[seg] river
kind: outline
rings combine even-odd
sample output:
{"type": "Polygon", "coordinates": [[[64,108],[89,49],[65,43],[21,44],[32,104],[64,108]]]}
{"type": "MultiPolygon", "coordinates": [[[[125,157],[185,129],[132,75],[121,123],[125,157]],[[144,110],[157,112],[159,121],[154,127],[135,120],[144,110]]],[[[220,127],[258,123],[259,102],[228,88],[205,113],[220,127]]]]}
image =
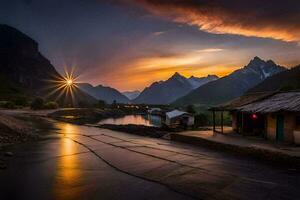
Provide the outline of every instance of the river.
{"type": "Polygon", "coordinates": [[[138,125],[151,126],[160,127],[162,122],[161,121],[161,117],[152,115],[126,115],[126,116],[118,118],[110,118],[102,120],[97,124],[109,124],[122,125],[133,124],[138,125]]]}

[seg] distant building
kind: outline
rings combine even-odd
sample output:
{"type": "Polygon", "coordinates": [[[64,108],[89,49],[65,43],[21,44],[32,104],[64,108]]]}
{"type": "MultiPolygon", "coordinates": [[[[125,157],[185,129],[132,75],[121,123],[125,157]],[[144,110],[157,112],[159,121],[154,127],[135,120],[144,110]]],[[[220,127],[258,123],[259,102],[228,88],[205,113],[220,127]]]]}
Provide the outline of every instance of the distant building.
{"type": "Polygon", "coordinates": [[[149,114],[161,113],[162,109],[160,108],[150,108],[148,111],[149,114]]]}
{"type": "MultiPolygon", "coordinates": [[[[262,136],[268,139],[281,142],[295,143],[300,144],[300,92],[296,91],[290,92],[268,93],[259,93],[246,95],[220,106],[212,108],[214,121],[214,129],[216,132],[215,113],[220,111],[222,116],[223,111],[230,111],[232,115],[232,129],[238,133],[245,135],[253,135],[262,136]]],[[[223,125],[221,120],[221,132],[223,129],[223,125]]]]}
{"type": "Polygon", "coordinates": [[[174,110],[166,113],[166,117],[165,124],[170,127],[186,127],[193,126],[194,124],[194,116],[192,114],[185,112],[177,110],[174,110]]]}

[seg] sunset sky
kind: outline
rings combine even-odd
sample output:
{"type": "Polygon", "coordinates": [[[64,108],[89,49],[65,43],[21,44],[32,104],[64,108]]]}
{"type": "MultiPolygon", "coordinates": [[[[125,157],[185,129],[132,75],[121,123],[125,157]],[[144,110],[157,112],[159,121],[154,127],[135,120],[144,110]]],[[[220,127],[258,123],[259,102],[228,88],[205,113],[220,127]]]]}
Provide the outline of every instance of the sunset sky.
{"type": "Polygon", "coordinates": [[[211,74],[223,76],[247,64],[255,55],[265,59],[271,59],[279,64],[290,67],[300,64],[300,1],[296,0],[202,0],[42,0],[12,0],[0,2],[0,22],[17,28],[39,42],[41,52],[48,58],[58,71],[62,73],[64,67],[75,67],[81,81],[91,83],[95,85],[101,84],[111,86],[123,91],[128,90],[142,89],[154,81],[163,80],[178,72],[186,76],[204,76],[211,74]]]}

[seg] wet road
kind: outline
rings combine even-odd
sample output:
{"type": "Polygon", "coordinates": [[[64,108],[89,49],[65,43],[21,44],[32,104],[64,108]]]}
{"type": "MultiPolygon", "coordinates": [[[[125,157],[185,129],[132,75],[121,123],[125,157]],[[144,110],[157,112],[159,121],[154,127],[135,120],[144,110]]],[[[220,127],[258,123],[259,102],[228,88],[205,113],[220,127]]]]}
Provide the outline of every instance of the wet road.
{"type": "Polygon", "coordinates": [[[283,167],[277,167],[260,163],[256,161],[206,149],[191,146],[165,140],[146,138],[108,130],[91,127],[73,125],[59,122],[54,124],[58,129],[43,141],[21,145],[12,149],[15,156],[11,158],[7,158],[8,166],[7,170],[0,170],[0,199],[194,199],[300,199],[300,173],[298,169],[283,167]]]}

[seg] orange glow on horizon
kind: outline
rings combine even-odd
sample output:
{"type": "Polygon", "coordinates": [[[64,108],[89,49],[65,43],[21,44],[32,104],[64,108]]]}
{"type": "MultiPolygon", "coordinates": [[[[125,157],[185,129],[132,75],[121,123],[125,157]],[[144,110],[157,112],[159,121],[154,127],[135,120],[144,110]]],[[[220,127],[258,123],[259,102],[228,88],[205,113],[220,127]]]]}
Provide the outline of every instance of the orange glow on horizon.
{"type": "Polygon", "coordinates": [[[142,90],[146,87],[150,86],[154,82],[166,80],[172,76],[176,71],[187,78],[191,76],[200,77],[205,77],[208,75],[216,75],[220,77],[226,76],[238,68],[238,67],[243,65],[239,63],[230,63],[226,65],[219,65],[215,63],[215,58],[220,55],[219,52],[223,51],[223,49],[204,49],[202,50],[193,50],[186,54],[178,55],[174,55],[163,57],[149,57],[137,59],[130,63],[125,65],[124,68],[125,70],[120,73],[116,75],[112,73],[107,81],[109,86],[119,89],[120,91],[133,90],[137,89],[142,90]],[[130,77],[125,79],[124,77],[130,77]]]}

